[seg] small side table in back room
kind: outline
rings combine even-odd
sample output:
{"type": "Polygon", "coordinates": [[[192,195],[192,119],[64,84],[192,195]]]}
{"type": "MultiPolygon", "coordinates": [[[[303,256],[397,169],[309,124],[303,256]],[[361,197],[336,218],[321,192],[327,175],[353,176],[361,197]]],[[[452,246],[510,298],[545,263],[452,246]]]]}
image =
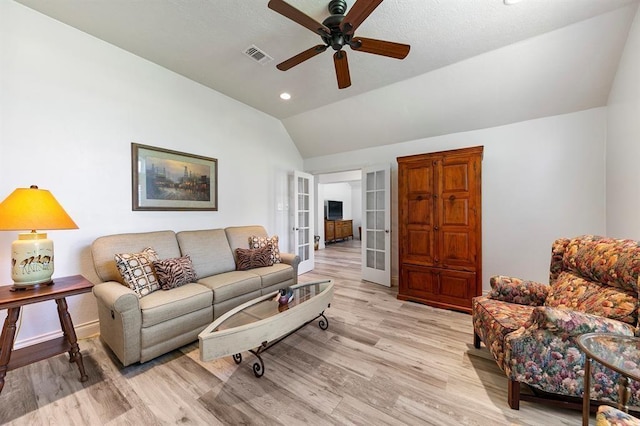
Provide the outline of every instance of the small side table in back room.
{"type": "Polygon", "coordinates": [[[0,286],[0,310],[8,310],[0,338],[0,392],[3,390],[6,372],[65,352],[69,353],[70,361],[77,364],[80,374],[80,381],[85,382],[87,378],[72,321],[67,308],[65,297],[90,292],[94,285],[79,274],[74,276],[55,278],[52,285],[44,285],[31,290],[12,291],[10,286],[0,286]],[[63,336],[58,338],[19,349],[13,350],[16,331],[16,324],[22,306],[46,301],[55,300],[63,336]]]}

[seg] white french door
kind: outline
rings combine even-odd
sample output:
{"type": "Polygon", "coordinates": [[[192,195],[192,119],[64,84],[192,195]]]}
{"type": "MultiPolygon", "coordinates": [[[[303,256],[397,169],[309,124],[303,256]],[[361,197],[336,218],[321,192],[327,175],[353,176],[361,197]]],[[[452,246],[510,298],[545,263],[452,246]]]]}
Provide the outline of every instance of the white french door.
{"type": "Polygon", "coordinates": [[[314,266],[313,230],[314,216],[314,178],[312,175],[297,171],[293,171],[291,182],[291,206],[293,206],[291,213],[291,219],[292,226],[291,231],[292,253],[297,254],[300,258],[300,262],[297,273],[301,274],[312,270],[314,266]]]}
{"type": "Polygon", "coordinates": [[[391,283],[391,237],[390,233],[391,225],[390,202],[390,167],[388,164],[363,168],[362,191],[362,231],[361,235],[362,243],[362,279],[390,287],[391,283]]]}

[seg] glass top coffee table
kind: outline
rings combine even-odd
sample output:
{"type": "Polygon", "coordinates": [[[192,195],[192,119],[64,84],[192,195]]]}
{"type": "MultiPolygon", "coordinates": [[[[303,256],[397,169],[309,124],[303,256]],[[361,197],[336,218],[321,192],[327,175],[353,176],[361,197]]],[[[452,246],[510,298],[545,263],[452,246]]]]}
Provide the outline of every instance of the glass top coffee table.
{"type": "Polygon", "coordinates": [[[584,385],[583,406],[583,425],[587,426],[589,422],[590,410],[590,403],[591,359],[615,371],[620,373],[618,409],[627,412],[630,393],[628,378],[640,381],[640,338],[632,336],[626,336],[607,333],[588,333],[578,337],[577,344],[585,353],[584,385]]]}
{"type": "Polygon", "coordinates": [[[264,364],[260,354],[299,329],[319,318],[319,327],[325,331],[328,327],[328,321],[324,314],[325,309],[329,307],[334,294],[334,287],[332,279],[299,284],[290,287],[293,293],[290,301],[284,305],[279,302],[280,292],[274,292],[249,301],[233,309],[219,317],[199,334],[200,360],[205,361],[232,355],[234,360],[238,365],[242,360],[241,352],[247,351],[255,355],[257,360],[253,365],[253,371],[257,378],[264,374],[264,364]]]}

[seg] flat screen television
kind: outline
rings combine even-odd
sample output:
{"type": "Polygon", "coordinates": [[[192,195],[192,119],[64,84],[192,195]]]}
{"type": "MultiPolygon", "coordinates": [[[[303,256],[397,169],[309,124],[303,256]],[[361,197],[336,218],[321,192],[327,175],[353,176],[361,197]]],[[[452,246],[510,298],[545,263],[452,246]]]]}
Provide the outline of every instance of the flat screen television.
{"type": "Polygon", "coordinates": [[[328,220],[343,220],[343,202],[339,201],[325,200],[325,218],[328,220]]]}

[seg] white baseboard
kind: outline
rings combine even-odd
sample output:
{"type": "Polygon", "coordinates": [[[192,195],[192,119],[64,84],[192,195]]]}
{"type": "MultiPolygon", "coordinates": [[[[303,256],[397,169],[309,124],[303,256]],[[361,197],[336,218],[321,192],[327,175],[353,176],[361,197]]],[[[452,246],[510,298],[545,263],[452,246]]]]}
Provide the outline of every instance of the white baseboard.
{"type": "MultiPolygon", "coordinates": [[[[18,349],[58,338],[63,335],[61,330],[36,336],[29,338],[16,341],[14,345],[14,349],[18,349]]],[[[99,334],[99,321],[95,320],[74,327],[78,339],[84,339],[99,334]]]]}

